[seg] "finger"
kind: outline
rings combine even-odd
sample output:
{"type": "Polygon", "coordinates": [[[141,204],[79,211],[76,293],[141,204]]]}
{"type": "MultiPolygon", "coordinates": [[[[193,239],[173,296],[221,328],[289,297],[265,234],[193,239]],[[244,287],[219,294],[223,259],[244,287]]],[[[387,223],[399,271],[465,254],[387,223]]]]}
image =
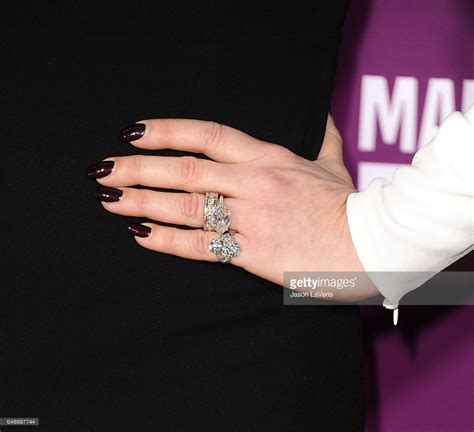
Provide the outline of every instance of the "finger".
{"type": "Polygon", "coordinates": [[[145,124],[145,132],[141,138],[130,141],[134,146],[145,149],[173,149],[204,154],[215,161],[233,163],[250,161],[260,157],[265,149],[269,144],[254,138],[238,130],[215,122],[185,119],[153,119],[140,121],[139,124],[145,124]]]}
{"type": "Polygon", "coordinates": [[[325,133],[322,146],[318,156],[318,160],[330,160],[333,162],[343,163],[343,159],[342,138],[331,115],[328,114],[325,133]]]}
{"type": "Polygon", "coordinates": [[[195,192],[215,191],[227,196],[233,196],[237,194],[239,185],[237,165],[223,164],[208,160],[197,158],[193,156],[171,157],[134,155],[132,156],[115,157],[106,159],[114,161],[112,172],[104,177],[96,180],[100,183],[107,186],[129,186],[138,185],[195,192]]]}
{"type": "MultiPolygon", "coordinates": [[[[186,230],[149,223],[143,223],[145,224],[129,226],[129,231],[134,235],[137,242],[142,246],[151,250],[190,259],[197,260],[214,262],[218,261],[215,254],[209,250],[209,242],[219,237],[217,233],[200,230],[186,230]],[[136,235],[137,231],[141,236],[147,234],[141,234],[143,226],[148,227],[149,231],[147,238],[136,235]]],[[[231,261],[232,264],[243,267],[249,258],[248,255],[249,251],[246,237],[238,233],[233,234],[235,240],[240,246],[241,250],[238,256],[234,257],[231,261]]]]}
{"type": "MultiPolygon", "coordinates": [[[[123,188],[118,189],[102,188],[97,191],[97,197],[101,200],[104,207],[109,212],[125,216],[142,217],[157,221],[178,225],[185,225],[191,227],[202,228],[204,221],[204,195],[197,193],[177,193],[159,192],[145,189],[123,188]]],[[[243,212],[239,210],[239,199],[226,198],[224,202],[225,206],[230,210],[232,220],[231,228],[239,231],[240,221],[243,212]]]]}

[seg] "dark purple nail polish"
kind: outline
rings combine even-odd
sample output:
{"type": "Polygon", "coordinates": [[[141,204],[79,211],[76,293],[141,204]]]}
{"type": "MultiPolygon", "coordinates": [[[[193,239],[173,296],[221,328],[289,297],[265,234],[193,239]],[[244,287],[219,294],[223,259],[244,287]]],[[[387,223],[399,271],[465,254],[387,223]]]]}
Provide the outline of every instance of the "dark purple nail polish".
{"type": "Polygon", "coordinates": [[[114,188],[105,187],[103,188],[97,189],[96,196],[100,201],[105,202],[118,202],[123,194],[123,191],[119,189],[114,188]]]}
{"type": "Polygon", "coordinates": [[[151,228],[147,226],[139,224],[133,223],[132,223],[128,225],[128,231],[134,236],[140,237],[143,238],[149,237],[151,233],[151,228]]]}
{"type": "Polygon", "coordinates": [[[133,141],[140,139],[144,135],[146,126],[144,125],[146,124],[137,123],[128,126],[120,131],[120,140],[124,142],[128,142],[133,141]]]}
{"type": "Polygon", "coordinates": [[[114,161],[102,161],[90,167],[89,166],[88,172],[87,174],[89,178],[94,179],[102,178],[110,174],[112,171],[114,165],[114,161]]]}

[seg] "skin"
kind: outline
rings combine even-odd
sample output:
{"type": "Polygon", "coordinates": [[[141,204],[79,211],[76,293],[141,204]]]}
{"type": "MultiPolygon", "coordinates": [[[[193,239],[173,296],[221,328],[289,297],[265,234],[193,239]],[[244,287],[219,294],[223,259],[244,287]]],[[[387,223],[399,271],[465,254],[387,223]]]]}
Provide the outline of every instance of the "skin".
{"type": "MultiPolygon", "coordinates": [[[[96,180],[102,185],[121,189],[123,194],[119,202],[102,204],[107,211],[115,214],[147,218],[151,220],[196,228],[192,231],[151,223],[143,223],[153,230],[148,238],[135,237],[138,244],[150,250],[192,259],[217,262],[215,255],[208,250],[209,241],[218,237],[218,233],[202,231],[204,195],[206,191],[217,191],[225,197],[225,203],[231,212],[234,237],[241,247],[241,252],[231,263],[272,282],[283,285],[283,271],[357,272],[366,276],[351,240],[346,213],[346,201],[349,194],[356,191],[343,161],[341,136],[329,114],[322,148],[316,160],[306,160],[284,147],[256,139],[238,130],[212,122],[178,119],[156,119],[139,121],[147,126],[144,136],[130,143],[138,148],[150,150],[171,149],[205,154],[210,160],[196,158],[192,156],[170,157],[137,155],[121,157],[116,156],[105,159],[115,161],[113,172],[106,177],[96,180]],[[132,188],[137,185],[181,191],[174,193],[132,188]]],[[[376,289],[365,276],[365,281],[353,289],[334,290],[333,300],[346,301],[357,301],[379,294],[376,289]]]]}

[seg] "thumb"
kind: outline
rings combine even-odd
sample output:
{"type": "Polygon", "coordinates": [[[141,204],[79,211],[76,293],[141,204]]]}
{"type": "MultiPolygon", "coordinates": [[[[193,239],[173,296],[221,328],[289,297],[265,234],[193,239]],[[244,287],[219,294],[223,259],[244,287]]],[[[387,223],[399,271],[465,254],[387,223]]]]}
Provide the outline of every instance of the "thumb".
{"type": "Polygon", "coordinates": [[[332,116],[328,114],[325,133],[320,152],[316,161],[319,165],[331,170],[332,171],[337,174],[346,181],[352,184],[352,179],[350,174],[344,164],[343,155],[342,138],[340,133],[336,126],[332,116]]]}
{"type": "Polygon", "coordinates": [[[332,116],[328,114],[325,133],[322,145],[317,160],[321,162],[326,161],[333,163],[337,162],[343,165],[342,137],[339,131],[336,126],[332,116]]]}

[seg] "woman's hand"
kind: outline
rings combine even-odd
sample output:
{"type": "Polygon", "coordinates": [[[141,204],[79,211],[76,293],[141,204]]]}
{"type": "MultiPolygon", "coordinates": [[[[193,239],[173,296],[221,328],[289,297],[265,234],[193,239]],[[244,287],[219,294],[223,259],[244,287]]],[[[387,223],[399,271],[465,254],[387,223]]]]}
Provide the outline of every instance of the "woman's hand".
{"type": "MultiPolygon", "coordinates": [[[[342,139],[332,119],[328,116],[325,137],[318,159],[313,161],[302,158],[284,147],[258,140],[239,131],[216,123],[193,120],[161,119],[141,121],[145,128],[141,136],[131,135],[132,145],[145,149],[173,149],[207,155],[211,160],[196,158],[192,156],[170,157],[140,155],[108,158],[106,164],[102,163],[91,168],[89,175],[104,186],[120,190],[101,189],[98,193],[105,209],[116,214],[148,218],[155,221],[197,228],[186,230],[146,222],[143,229],[133,230],[140,245],[151,250],[197,260],[217,261],[216,257],[209,249],[209,241],[218,237],[217,232],[203,231],[204,192],[213,191],[222,194],[231,213],[232,222],[230,228],[241,248],[240,254],[232,259],[231,263],[268,280],[283,285],[284,271],[364,272],[352,243],[346,217],[346,199],[355,189],[342,157],[342,139]],[[132,188],[135,185],[186,191],[174,193],[132,188]]],[[[336,300],[359,300],[379,293],[371,286],[356,290],[339,290],[336,300]]]]}

